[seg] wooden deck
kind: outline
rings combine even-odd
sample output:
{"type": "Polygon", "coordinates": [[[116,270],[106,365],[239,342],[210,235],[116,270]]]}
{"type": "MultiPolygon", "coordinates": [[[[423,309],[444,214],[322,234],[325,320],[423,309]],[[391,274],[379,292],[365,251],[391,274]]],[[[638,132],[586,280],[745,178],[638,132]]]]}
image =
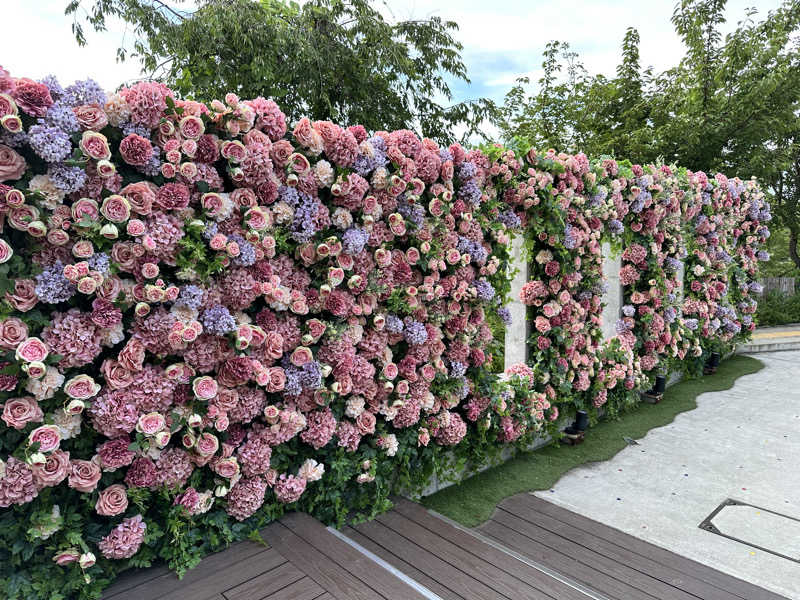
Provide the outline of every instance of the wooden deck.
{"type": "Polygon", "coordinates": [[[476,530],[464,529],[407,500],[397,499],[394,509],[369,522],[334,533],[308,515],[293,512],[261,531],[269,547],[249,542],[238,543],[225,551],[207,557],[180,581],[164,567],[126,573],[103,595],[105,600],[626,600],[787,600],[783,597],[674,554],[549,503],[527,493],[502,501],[492,518],[476,530]]]}
{"type": "Polygon", "coordinates": [[[609,599],[620,600],[787,600],[781,596],[681,556],[557,506],[530,494],[521,494],[502,501],[490,520],[477,529],[481,533],[522,555],[587,585],[609,599]]]}

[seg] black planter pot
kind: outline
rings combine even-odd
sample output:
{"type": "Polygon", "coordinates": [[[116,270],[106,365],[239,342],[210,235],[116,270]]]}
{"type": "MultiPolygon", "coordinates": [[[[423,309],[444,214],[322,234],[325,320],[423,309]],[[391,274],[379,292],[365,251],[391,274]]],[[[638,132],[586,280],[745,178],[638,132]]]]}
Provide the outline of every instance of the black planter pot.
{"type": "Polygon", "coordinates": [[[666,382],[666,377],[662,375],[655,376],[656,377],[654,386],[651,393],[658,394],[663,394],[665,390],[666,382]]]}
{"type": "Polygon", "coordinates": [[[709,358],[708,366],[715,369],[719,366],[721,358],[721,354],[718,352],[712,352],[709,358]]]}
{"type": "Polygon", "coordinates": [[[584,431],[588,428],[589,422],[589,417],[587,412],[582,410],[578,410],[576,414],[576,418],[574,423],[573,428],[578,431],[584,431]]]}

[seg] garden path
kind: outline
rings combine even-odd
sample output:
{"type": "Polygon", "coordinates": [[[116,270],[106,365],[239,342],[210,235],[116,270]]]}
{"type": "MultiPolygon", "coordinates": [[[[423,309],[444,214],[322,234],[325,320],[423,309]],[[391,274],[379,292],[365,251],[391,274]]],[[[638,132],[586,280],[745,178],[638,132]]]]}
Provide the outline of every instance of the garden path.
{"type": "MultiPolygon", "coordinates": [[[[607,462],[593,464],[570,471],[550,491],[536,492],[536,496],[648,542],[793,599],[800,599],[800,478],[797,474],[800,450],[800,351],[759,354],[766,367],[757,373],[739,378],[732,389],[699,395],[697,410],[679,414],[671,425],[655,429],[607,462]],[[710,522],[711,527],[702,530],[699,525],[710,522]]],[[[668,389],[664,401],[670,402],[668,389]]]]}
{"type": "Polygon", "coordinates": [[[792,350],[800,350],[800,323],[781,326],[757,328],[754,333],[751,340],[739,348],[739,353],[753,353],[792,350]]]}

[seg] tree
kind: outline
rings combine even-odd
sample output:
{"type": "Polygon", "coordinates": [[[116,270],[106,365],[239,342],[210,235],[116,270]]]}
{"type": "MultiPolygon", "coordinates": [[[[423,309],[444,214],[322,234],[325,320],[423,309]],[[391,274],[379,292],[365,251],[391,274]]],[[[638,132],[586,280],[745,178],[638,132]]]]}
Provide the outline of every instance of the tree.
{"type": "Polygon", "coordinates": [[[456,126],[467,137],[479,131],[480,124],[493,110],[492,103],[484,99],[447,105],[452,98],[450,80],[468,81],[461,55],[462,45],[453,37],[457,24],[434,16],[426,19],[390,22],[366,0],[312,0],[303,4],[273,0],[201,0],[197,9],[190,11],[180,9],[181,0],[70,0],[65,13],[74,15],[73,31],[79,43],[85,43],[84,27],[105,30],[108,18],[122,18],[134,31],[136,38],[132,48],[119,47],[118,59],[138,58],[150,76],[164,81],[181,94],[207,101],[233,91],[243,97],[267,96],[276,100],[291,118],[331,119],[344,124],[361,124],[370,130],[410,128],[440,140],[451,139],[456,126]]]}

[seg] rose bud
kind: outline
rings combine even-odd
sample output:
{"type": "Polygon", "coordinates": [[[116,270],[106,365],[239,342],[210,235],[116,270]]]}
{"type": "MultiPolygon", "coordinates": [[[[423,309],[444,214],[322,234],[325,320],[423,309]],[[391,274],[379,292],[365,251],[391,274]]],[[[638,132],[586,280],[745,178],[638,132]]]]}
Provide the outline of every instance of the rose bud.
{"type": "Polygon", "coordinates": [[[202,425],[202,416],[198,414],[194,413],[187,418],[187,423],[189,427],[198,427],[202,425]]]}
{"type": "Polygon", "coordinates": [[[33,237],[38,238],[44,237],[47,233],[47,227],[42,221],[36,220],[31,222],[27,226],[27,233],[33,237]]]}
{"type": "Polygon", "coordinates": [[[31,454],[28,458],[26,462],[32,465],[41,465],[46,463],[46,457],[42,452],[38,452],[31,454]]]}
{"type": "Polygon", "coordinates": [[[13,208],[22,206],[25,202],[25,197],[23,191],[13,188],[6,192],[5,197],[6,202],[8,206],[13,208]]]}
{"type": "Polygon", "coordinates": [[[163,430],[155,434],[155,441],[158,447],[162,448],[166,447],[169,442],[171,438],[171,432],[163,430]]]}
{"type": "Polygon", "coordinates": [[[26,364],[22,366],[22,370],[32,379],[39,379],[45,375],[47,370],[46,366],[43,362],[39,361],[35,361],[26,364]]]}
{"type": "Polygon", "coordinates": [[[344,278],[344,271],[342,268],[334,267],[330,267],[328,271],[328,281],[332,287],[336,287],[341,284],[344,278]]]}
{"type": "Polygon", "coordinates": [[[384,388],[387,392],[391,393],[394,389],[394,385],[391,381],[388,381],[384,382],[384,388]]]}
{"type": "Polygon", "coordinates": [[[215,489],[214,493],[216,497],[223,497],[227,495],[229,490],[227,487],[223,485],[218,485],[215,489]]]}
{"type": "Polygon", "coordinates": [[[78,561],[80,557],[80,553],[75,549],[69,549],[57,553],[53,558],[53,561],[60,566],[64,566],[78,561]]]}
{"type": "Polygon", "coordinates": [[[151,279],[156,278],[159,274],[160,270],[158,265],[151,262],[142,264],[141,273],[144,278],[151,279]]]}
{"type": "Polygon", "coordinates": [[[113,176],[116,172],[116,168],[114,164],[108,160],[102,160],[97,163],[96,167],[98,175],[102,178],[106,179],[113,176]]]}
{"type": "Polygon", "coordinates": [[[136,316],[142,317],[148,315],[151,309],[150,305],[145,302],[139,302],[135,307],[135,312],[136,316]]]}
{"type": "Polygon", "coordinates": [[[66,411],[69,414],[73,414],[73,415],[82,413],[85,408],[85,404],[83,400],[73,399],[67,404],[66,411]]]}
{"type": "Polygon", "coordinates": [[[192,432],[187,432],[182,435],[181,440],[183,446],[187,449],[193,447],[196,442],[196,439],[192,432]]]}
{"type": "Polygon", "coordinates": [[[87,569],[95,565],[96,561],[96,558],[94,554],[90,552],[85,553],[80,555],[78,562],[79,562],[79,566],[83,569],[87,569]]]}
{"type": "Polygon", "coordinates": [[[0,120],[0,124],[4,128],[11,133],[17,133],[21,131],[23,127],[22,119],[17,115],[4,115],[0,120]]]}
{"type": "Polygon", "coordinates": [[[290,187],[294,187],[298,184],[299,180],[298,176],[296,174],[292,173],[287,176],[286,181],[286,185],[290,187]]]}
{"type": "Polygon", "coordinates": [[[323,365],[321,370],[322,374],[322,377],[325,378],[329,376],[332,371],[332,367],[330,365],[324,364],[326,365],[323,365]]]}
{"type": "Polygon", "coordinates": [[[175,177],[176,173],[176,169],[173,164],[168,162],[164,162],[161,166],[161,175],[167,179],[171,179],[175,177]]]}

